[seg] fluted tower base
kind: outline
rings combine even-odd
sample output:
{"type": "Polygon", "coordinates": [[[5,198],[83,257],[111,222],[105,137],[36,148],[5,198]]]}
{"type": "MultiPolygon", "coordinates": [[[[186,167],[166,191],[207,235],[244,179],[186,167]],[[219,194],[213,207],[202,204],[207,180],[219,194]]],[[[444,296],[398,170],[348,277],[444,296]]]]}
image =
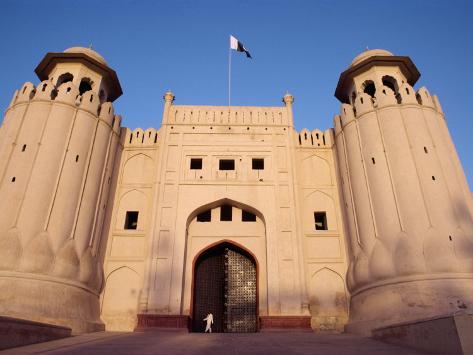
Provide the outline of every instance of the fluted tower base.
{"type": "Polygon", "coordinates": [[[408,278],[391,279],[387,282],[372,284],[353,293],[350,302],[350,319],[345,329],[347,332],[370,336],[372,330],[381,327],[402,323],[411,322],[444,315],[452,315],[456,313],[473,311],[473,274],[456,274],[419,275],[408,278]]]}
{"type": "Polygon", "coordinates": [[[104,325],[99,317],[99,296],[90,289],[80,284],[68,280],[35,274],[0,271],[0,315],[69,327],[72,329],[72,334],[77,334],[104,330],[104,325]]]}

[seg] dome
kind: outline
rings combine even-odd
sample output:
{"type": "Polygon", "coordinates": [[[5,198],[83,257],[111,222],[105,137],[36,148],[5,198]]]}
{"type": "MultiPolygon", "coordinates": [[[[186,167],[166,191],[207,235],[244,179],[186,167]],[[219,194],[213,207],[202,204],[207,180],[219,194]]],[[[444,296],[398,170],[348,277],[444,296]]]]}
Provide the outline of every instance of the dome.
{"type": "Polygon", "coordinates": [[[108,66],[108,64],[105,60],[100,54],[93,50],[89,48],[81,47],[72,47],[65,50],[64,49],[64,53],[80,53],[85,54],[90,57],[94,59],[104,65],[108,66]]]}
{"type": "Polygon", "coordinates": [[[374,49],[372,50],[367,50],[356,56],[353,60],[350,65],[350,67],[354,66],[371,57],[376,56],[395,56],[390,52],[386,50],[380,49],[374,49]]]}

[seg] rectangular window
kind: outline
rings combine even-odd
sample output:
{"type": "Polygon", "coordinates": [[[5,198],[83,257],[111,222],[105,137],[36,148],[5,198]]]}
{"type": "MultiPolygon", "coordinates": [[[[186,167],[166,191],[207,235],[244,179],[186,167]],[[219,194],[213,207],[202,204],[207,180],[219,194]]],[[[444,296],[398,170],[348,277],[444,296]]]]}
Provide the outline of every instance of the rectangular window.
{"type": "Polygon", "coordinates": [[[193,170],[201,170],[202,168],[202,158],[191,158],[190,163],[190,169],[193,170]]]}
{"type": "Polygon", "coordinates": [[[207,210],[197,215],[197,222],[211,222],[211,210],[207,210]]]}
{"type": "Polygon", "coordinates": [[[327,230],[327,223],[326,212],[314,212],[315,229],[318,230],[327,230]]]}
{"type": "Polygon", "coordinates": [[[252,169],[255,170],[264,170],[264,159],[262,158],[253,158],[252,161],[252,169]]]}
{"type": "Polygon", "coordinates": [[[132,230],[136,230],[137,228],[138,216],[139,212],[137,211],[127,211],[126,214],[124,229],[132,230]]]}
{"type": "Polygon", "coordinates": [[[232,159],[223,159],[219,160],[219,170],[235,170],[235,161],[232,159]]]}
{"type": "Polygon", "coordinates": [[[245,222],[255,222],[256,220],[256,215],[250,212],[243,210],[242,211],[242,221],[245,222]]]}
{"type": "Polygon", "coordinates": [[[222,205],[220,209],[220,221],[232,221],[232,206],[230,205],[222,205]]]}

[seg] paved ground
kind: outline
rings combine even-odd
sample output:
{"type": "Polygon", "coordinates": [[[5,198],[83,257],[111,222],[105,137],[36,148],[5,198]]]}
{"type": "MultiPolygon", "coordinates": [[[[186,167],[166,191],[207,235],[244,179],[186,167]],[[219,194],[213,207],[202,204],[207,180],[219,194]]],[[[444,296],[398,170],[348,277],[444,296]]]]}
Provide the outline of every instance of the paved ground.
{"type": "Polygon", "coordinates": [[[367,338],[344,334],[333,334],[281,332],[242,334],[215,334],[190,333],[171,331],[148,331],[140,333],[119,333],[107,332],[88,334],[60,340],[17,348],[0,352],[0,354],[109,354],[117,355],[124,354],[221,354],[227,355],[236,354],[268,354],[275,355],[282,354],[332,354],[336,355],[351,354],[422,354],[413,350],[380,342],[367,338]]]}

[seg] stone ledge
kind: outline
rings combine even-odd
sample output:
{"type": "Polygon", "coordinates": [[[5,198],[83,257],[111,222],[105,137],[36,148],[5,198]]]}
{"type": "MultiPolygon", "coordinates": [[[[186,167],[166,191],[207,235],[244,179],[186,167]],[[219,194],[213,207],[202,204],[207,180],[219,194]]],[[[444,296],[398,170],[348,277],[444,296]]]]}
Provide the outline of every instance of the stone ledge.
{"type": "Polygon", "coordinates": [[[134,331],[144,331],[151,328],[173,329],[180,330],[189,330],[189,317],[182,315],[169,315],[147,314],[138,314],[137,317],[138,319],[137,326],[134,331]]]}
{"type": "Polygon", "coordinates": [[[288,331],[292,330],[297,331],[303,331],[312,332],[311,323],[311,316],[259,316],[259,327],[260,331],[277,331],[279,330],[288,331]]]}
{"type": "Polygon", "coordinates": [[[459,314],[457,315],[447,315],[407,322],[400,323],[384,327],[373,329],[372,334],[374,339],[393,344],[406,346],[431,353],[448,354],[473,354],[473,339],[471,335],[473,332],[473,314],[459,314]]]}
{"type": "Polygon", "coordinates": [[[42,342],[64,338],[71,336],[71,328],[21,319],[8,317],[0,316],[0,350],[42,342]]]}

